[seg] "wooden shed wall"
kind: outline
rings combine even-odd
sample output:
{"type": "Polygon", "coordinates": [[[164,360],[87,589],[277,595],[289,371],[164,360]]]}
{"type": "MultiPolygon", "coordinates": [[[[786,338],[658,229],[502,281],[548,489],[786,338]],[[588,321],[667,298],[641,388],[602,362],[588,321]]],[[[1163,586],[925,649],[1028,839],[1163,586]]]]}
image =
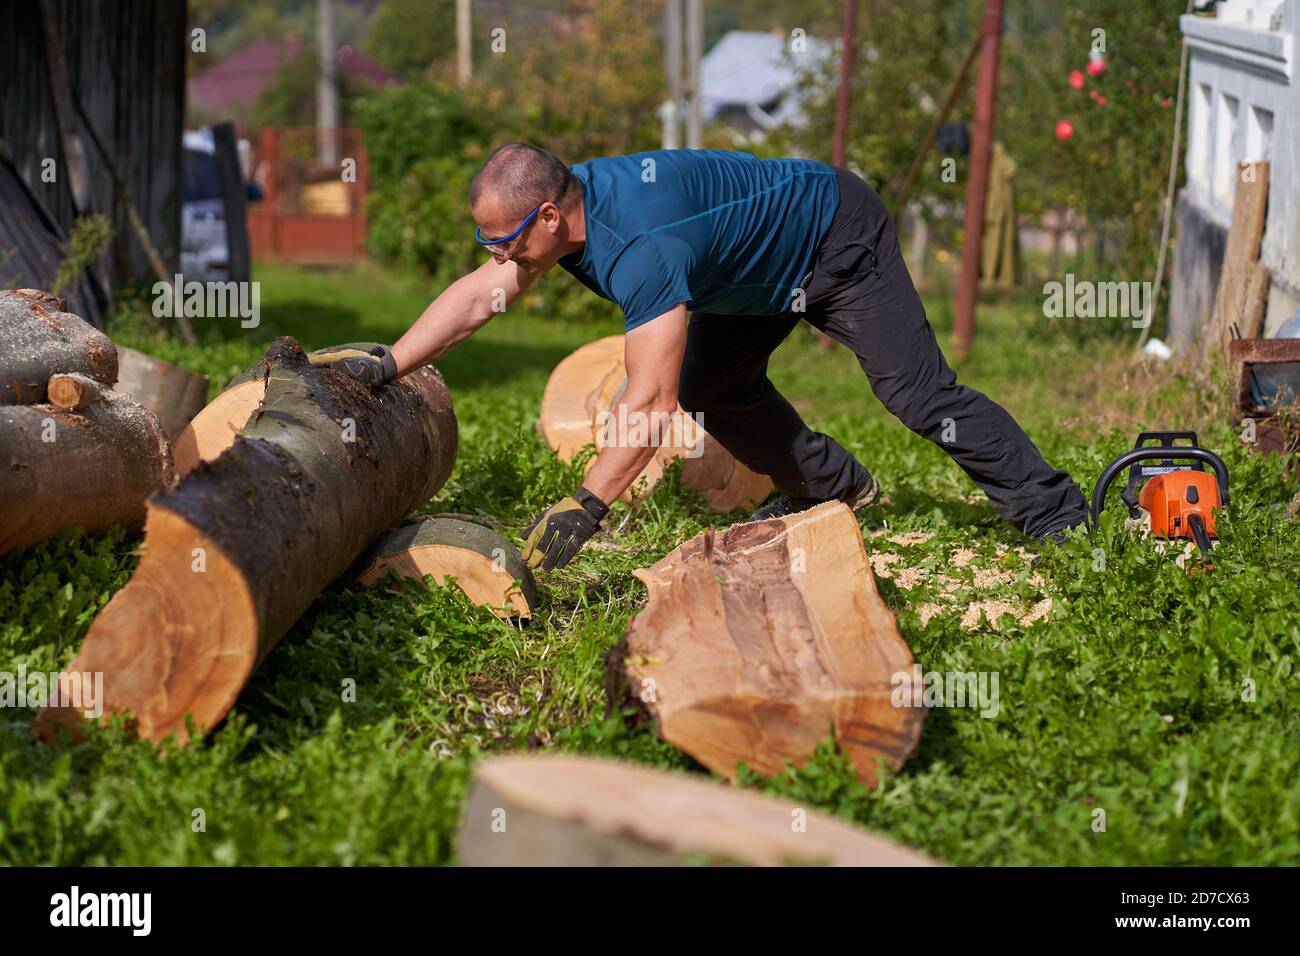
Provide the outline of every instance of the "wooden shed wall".
{"type": "MultiPolygon", "coordinates": [[[[51,0],[72,86],[101,139],[127,181],[141,217],[169,270],[178,264],[187,33],[186,0],[51,0]]],[[[50,89],[38,0],[0,1],[0,133],[25,181],[65,232],[73,225],[73,206],[50,89]],[[56,183],[41,182],[42,159],[56,158],[58,175],[56,183]]],[[[130,225],[111,176],[89,136],[83,133],[84,147],[93,176],[96,210],[109,216],[115,230],[109,263],[118,282],[151,278],[152,273],[130,225]]]]}

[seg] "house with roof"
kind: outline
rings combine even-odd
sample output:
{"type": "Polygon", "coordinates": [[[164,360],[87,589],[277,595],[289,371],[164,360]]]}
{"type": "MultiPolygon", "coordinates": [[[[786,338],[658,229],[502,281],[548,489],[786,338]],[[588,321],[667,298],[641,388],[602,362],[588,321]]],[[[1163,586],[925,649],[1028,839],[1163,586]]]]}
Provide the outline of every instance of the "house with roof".
{"type": "Polygon", "coordinates": [[[1183,16],[1180,23],[1189,54],[1186,182],[1178,203],[1178,240],[1170,300],[1170,344],[1181,352],[1197,346],[1209,321],[1222,268],[1241,162],[1267,161],[1270,165],[1267,216],[1260,257],[1271,278],[1263,335],[1270,336],[1300,309],[1300,194],[1294,186],[1300,179],[1300,79],[1297,75],[1297,47],[1300,43],[1300,0],[1221,0],[1215,17],[1183,16]]]}
{"type": "MultiPolygon", "coordinates": [[[[205,122],[231,118],[239,127],[246,129],[256,100],[276,79],[282,67],[297,61],[303,52],[304,45],[301,36],[291,36],[283,42],[268,40],[251,43],[190,79],[187,85],[188,104],[193,115],[205,122]]],[[[336,49],[336,73],[344,82],[356,81],[376,87],[401,86],[404,81],[385,67],[363,55],[350,44],[342,44],[336,49]]]]}
{"type": "MultiPolygon", "coordinates": [[[[805,76],[822,69],[836,56],[836,43],[812,37],[792,36],[788,33],[734,30],[725,34],[700,60],[701,115],[704,122],[719,122],[731,127],[738,140],[761,139],[767,131],[782,125],[800,126],[805,120],[800,80],[805,76]]],[[[667,103],[660,107],[661,119],[667,114],[667,103]]]]}

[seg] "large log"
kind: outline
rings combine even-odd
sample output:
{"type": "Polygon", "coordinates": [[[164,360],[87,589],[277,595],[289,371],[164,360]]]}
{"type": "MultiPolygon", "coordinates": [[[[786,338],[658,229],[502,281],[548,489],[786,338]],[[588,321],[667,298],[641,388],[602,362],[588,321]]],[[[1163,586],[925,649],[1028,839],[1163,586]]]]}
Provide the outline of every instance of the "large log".
{"type": "Polygon", "coordinates": [[[489,758],[477,764],[458,838],[459,863],[472,866],[652,866],[708,863],[730,865],[935,866],[929,858],[830,816],[790,802],[700,779],[610,760],[557,754],[489,758]]]}
{"type": "MultiPolygon", "coordinates": [[[[562,460],[571,461],[587,444],[601,449],[618,422],[615,409],[627,383],[622,335],[615,335],[584,345],[556,366],[545,388],[538,424],[539,436],[562,460]]],[[[695,419],[679,408],[665,429],[666,439],[636,482],[621,497],[630,504],[649,493],[662,477],[666,468],[675,458],[683,458],[682,482],[702,494],[714,513],[727,513],[762,501],[774,490],[770,478],[749,470],[698,425],[695,419]]]]}
{"type": "Polygon", "coordinates": [[[0,291],[0,404],[31,404],[44,401],[49,377],[57,373],[82,373],[106,385],[113,385],[118,376],[118,356],[115,346],[105,335],[77,316],[67,312],[66,300],[38,290],[24,289],[13,291],[0,291]]]}
{"type": "Polygon", "coordinates": [[[913,675],[913,658],[877,588],[854,512],[839,501],[783,518],[735,525],[723,531],[706,530],[650,567],[633,572],[648,588],[647,606],[632,619],[623,639],[607,656],[606,688],[613,707],[636,706],[640,720],[656,722],[660,737],[731,780],[740,761],[769,776],[781,770],[787,758],[800,766],[831,732],[867,786],[876,785],[878,760],[899,768],[919,743],[925,708],[893,705],[897,675],[913,675]]]}
{"type": "MultiPolygon", "coordinates": [[[[231,380],[219,395],[190,420],[175,439],[173,448],[178,478],[182,478],[202,462],[215,460],[232,444],[262,403],[269,381],[267,361],[265,356],[231,380]]],[[[342,350],[368,350],[373,347],[370,343],[350,343],[317,350],[322,353],[342,350]]]]}
{"type": "MultiPolygon", "coordinates": [[[[365,548],[411,510],[425,503],[450,476],[457,447],[456,420],[443,378],[433,367],[422,367],[382,390],[372,391],[338,370],[311,365],[295,340],[279,338],[253,370],[267,382],[262,403],[235,440],[216,460],[199,463],[176,487],[149,500],[143,556],[134,575],[95,620],[72,667],[104,674],[104,712],[129,712],[141,737],[159,741],[174,732],[187,741],[185,715],[192,715],[197,731],[209,729],[227,713],[252,671],[326,586],[348,569],[365,548]]],[[[55,722],[76,724],[76,711],[44,712],[39,727],[49,738],[55,722]]]]}
{"type": "Polygon", "coordinates": [[[82,374],[50,376],[47,391],[54,404],[0,405],[0,555],[38,542],[69,526],[95,531],[118,523],[136,529],[144,520],[146,498],[173,482],[172,457],[167,437],[156,417],[137,402],[82,374]]]}
{"type": "Polygon", "coordinates": [[[499,616],[529,618],[537,603],[536,586],[530,570],[513,544],[500,535],[475,523],[450,517],[427,516],[396,529],[377,542],[358,563],[357,580],[362,586],[377,583],[391,574],[420,581],[429,574],[440,587],[453,577],[457,587],[475,604],[487,607],[499,616]]]}
{"type": "Polygon", "coordinates": [[[207,403],[208,377],[133,349],[118,346],[119,366],[116,390],[130,395],[157,415],[169,437],[174,441],[207,403]]]}

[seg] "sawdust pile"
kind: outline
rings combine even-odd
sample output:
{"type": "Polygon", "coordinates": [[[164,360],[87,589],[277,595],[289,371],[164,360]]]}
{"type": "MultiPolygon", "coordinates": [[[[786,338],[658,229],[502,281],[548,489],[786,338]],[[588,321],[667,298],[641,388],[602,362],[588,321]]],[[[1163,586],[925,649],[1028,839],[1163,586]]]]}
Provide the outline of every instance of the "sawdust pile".
{"type": "Polygon", "coordinates": [[[1053,606],[1052,598],[1045,593],[1046,581],[1036,572],[1025,573],[1032,554],[1023,548],[1011,548],[1000,544],[991,549],[956,548],[935,563],[933,551],[920,550],[935,537],[926,531],[891,534],[887,529],[872,532],[870,562],[877,578],[891,581],[910,596],[915,592],[916,602],[909,607],[916,612],[923,626],[936,616],[964,607],[960,623],[962,630],[975,631],[985,621],[994,631],[1002,629],[1004,616],[1009,615],[1018,625],[1027,626],[1048,618],[1053,606]],[[1024,598],[1025,584],[1037,593],[1033,599],[1024,598]]]}

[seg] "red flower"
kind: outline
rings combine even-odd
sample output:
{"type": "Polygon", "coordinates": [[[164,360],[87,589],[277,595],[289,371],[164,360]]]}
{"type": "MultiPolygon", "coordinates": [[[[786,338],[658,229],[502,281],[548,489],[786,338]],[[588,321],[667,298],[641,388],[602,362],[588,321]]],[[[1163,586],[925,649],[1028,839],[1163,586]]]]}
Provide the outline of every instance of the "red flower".
{"type": "Polygon", "coordinates": [[[1075,70],[1069,74],[1069,85],[1074,89],[1079,91],[1083,90],[1086,82],[1083,74],[1079,71],[1075,70]]]}
{"type": "Polygon", "coordinates": [[[1071,139],[1074,133],[1073,124],[1068,120],[1062,119],[1056,125],[1055,130],[1055,134],[1058,139],[1062,141],[1067,141],[1071,139]]]}
{"type": "Polygon", "coordinates": [[[1105,71],[1106,67],[1105,62],[1101,59],[1095,59],[1090,61],[1087,67],[1088,74],[1095,77],[1100,75],[1105,71]]]}

